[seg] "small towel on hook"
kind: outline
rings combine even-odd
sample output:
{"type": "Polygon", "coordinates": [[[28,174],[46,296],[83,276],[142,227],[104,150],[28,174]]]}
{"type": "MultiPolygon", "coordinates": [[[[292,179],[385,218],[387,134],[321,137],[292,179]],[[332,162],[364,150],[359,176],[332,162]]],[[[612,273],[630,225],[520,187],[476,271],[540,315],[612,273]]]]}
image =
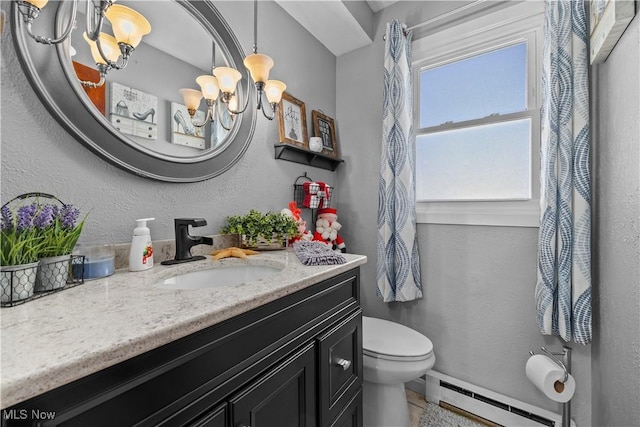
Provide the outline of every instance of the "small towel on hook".
{"type": "Polygon", "coordinates": [[[346,263],[346,258],[340,253],[334,251],[325,243],[317,241],[296,241],[293,245],[296,254],[303,265],[337,265],[346,263]]]}

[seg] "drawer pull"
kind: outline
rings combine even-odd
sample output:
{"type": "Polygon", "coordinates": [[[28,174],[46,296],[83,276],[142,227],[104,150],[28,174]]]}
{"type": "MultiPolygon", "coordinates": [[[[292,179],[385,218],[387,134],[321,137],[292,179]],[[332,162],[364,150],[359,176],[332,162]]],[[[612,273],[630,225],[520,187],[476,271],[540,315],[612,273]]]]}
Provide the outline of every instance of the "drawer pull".
{"type": "Polygon", "coordinates": [[[350,360],[343,359],[339,359],[336,361],[336,365],[341,366],[345,371],[349,369],[352,363],[350,360]]]}

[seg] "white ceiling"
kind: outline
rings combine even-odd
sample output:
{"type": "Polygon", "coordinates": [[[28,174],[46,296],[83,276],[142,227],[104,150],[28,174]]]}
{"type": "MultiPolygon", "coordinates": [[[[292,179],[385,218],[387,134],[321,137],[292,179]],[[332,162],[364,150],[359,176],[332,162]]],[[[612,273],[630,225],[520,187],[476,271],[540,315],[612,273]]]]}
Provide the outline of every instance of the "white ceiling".
{"type": "Polygon", "coordinates": [[[399,0],[391,0],[387,1],[383,0],[367,0],[366,2],[374,13],[379,11],[397,2],[399,0]]]}
{"type": "MultiPolygon", "coordinates": [[[[275,0],[281,7],[335,55],[338,56],[372,43],[371,38],[363,27],[345,4],[346,1],[356,1],[354,0],[311,0],[303,1],[275,0]]],[[[399,0],[366,0],[367,6],[375,13],[397,2],[399,0]]]]}

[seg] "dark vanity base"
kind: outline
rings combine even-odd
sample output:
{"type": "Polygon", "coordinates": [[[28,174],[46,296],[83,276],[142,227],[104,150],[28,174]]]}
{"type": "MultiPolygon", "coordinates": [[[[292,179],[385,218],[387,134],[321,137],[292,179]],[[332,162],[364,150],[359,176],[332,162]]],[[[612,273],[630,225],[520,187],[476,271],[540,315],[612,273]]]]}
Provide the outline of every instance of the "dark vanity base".
{"type": "Polygon", "coordinates": [[[2,426],[40,425],[45,426],[199,426],[228,427],[244,425],[253,427],[344,426],[362,426],[362,316],[359,301],[359,267],[233,318],[4,410],[2,416],[2,426]]]}

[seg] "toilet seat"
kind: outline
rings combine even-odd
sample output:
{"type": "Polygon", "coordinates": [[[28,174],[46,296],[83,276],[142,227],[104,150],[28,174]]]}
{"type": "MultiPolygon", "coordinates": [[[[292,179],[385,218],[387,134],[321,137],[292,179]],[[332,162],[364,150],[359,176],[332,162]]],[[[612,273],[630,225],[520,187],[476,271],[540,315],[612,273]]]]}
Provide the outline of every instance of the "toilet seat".
{"type": "Polygon", "coordinates": [[[363,354],[370,357],[393,361],[420,361],[432,357],[433,351],[433,344],[429,339],[420,333],[410,328],[400,324],[382,319],[363,316],[363,354]]]}

